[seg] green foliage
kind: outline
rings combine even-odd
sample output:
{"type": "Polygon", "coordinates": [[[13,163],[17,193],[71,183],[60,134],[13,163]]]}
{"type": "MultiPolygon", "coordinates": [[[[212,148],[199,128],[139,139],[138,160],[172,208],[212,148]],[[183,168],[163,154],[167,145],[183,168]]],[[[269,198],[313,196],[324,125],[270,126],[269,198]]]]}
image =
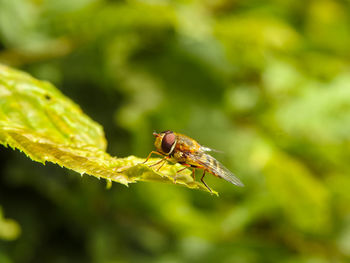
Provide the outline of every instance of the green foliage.
{"type": "Polygon", "coordinates": [[[15,221],[11,219],[5,219],[3,213],[1,206],[0,208],[0,239],[7,240],[15,240],[20,235],[21,229],[18,223],[15,221]]]}
{"type": "MultiPolygon", "coordinates": [[[[2,147],[0,153],[0,202],[7,217],[12,218],[21,225],[22,233],[15,241],[0,243],[0,261],[25,262],[191,262],[304,263],[349,262],[350,258],[350,120],[349,87],[350,7],[348,1],[332,0],[294,1],[290,0],[244,1],[220,0],[216,1],[180,0],[169,1],[149,0],[110,1],[104,0],[15,0],[0,0],[0,61],[29,73],[38,79],[48,80],[79,104],[85,113],[102,125],[108,139],[108,152],[117,156],[146,156],[153,147],[152,131],[171,129],[191,136],[204,145],[225,152],[215,153],[215,157],[237,175],[246,186],[242,189],[208,175],[205,181],[220,192],[220,199],[201,191],[193,191],[171,184],[144,183],[130,184],[129,189],[117,183],[108,191],[94,178],[62,175],[70,171],[49,164],[44,167],[16,152],[2,147]]],[[[153,180],[163,180],[146,166],[137,166],[124,174],[131,181],[133,169],[153,174],[153,180]]]]}
{"type": "MultiPolygon", "coordinates": [[[[160,171],[152,170],[146,165],[141,164],[145,160],[132,156],[122,159],[113,158],[105,152],[106,144],[102,128],[82,113],[81,109],[57,90],[49,83],[36,80],[28,75],[1,65],[0,66],[0,144],[21,150],[33,160],[44,163],[48,161],[73,170],[81,174],[87,174],[106,179],[109,187],[112,181],[127,185],[140,180],[173,183],[177,171],[181,168],[177,165],[164,165],[160,171]]],[[[189,172],[185,173],[177,177],[177,182],[190,188],[209,190],[200,183],[194,181],[189,172]]],[[[157,159],[150,159],[150,162],[160,161],[157,159]]]]}

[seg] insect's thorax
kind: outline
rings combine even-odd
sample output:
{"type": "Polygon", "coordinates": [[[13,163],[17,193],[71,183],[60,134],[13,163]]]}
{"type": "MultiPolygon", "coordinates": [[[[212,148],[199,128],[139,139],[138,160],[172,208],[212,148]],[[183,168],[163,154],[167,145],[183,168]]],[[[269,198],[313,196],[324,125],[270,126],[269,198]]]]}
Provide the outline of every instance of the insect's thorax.
{"type": "Polygon", "coordinates": [[[177,138],[176,145],[172,154],[171,155],[173,161],[175,162],[184,163],[192,165],[196,165],[199,163],[197,163],[193,160],[190,158],[189,153],[194,154],[201,154],[200,145],[194,140],[189,137],[186,136],[181,134],[176,134],[177,138]]]}

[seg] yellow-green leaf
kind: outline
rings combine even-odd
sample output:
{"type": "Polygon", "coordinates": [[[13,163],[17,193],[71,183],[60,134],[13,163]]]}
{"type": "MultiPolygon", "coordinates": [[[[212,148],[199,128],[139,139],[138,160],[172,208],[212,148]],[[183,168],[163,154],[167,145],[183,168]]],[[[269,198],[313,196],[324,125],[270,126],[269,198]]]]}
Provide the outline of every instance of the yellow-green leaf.
{"type": "MultiPolygon", "coordinates": [[[[173,183],[176,173],[182,166],[178,164],[165,164],[160,171],[156,171],[157,166],[151,168],[141,162],[145,160],[132,156],[125,158],[115,158],[105,152],[106,142],[102,127],[85,115],[79,107],[48,82],[38,80],[25,73],[0,64],[0,144],[18,149],[24,153],[33,160],[43,163],[47,161],[52,162],[75,171],[81,174],[88,174],[100,178],[106,179],[109,187],[112,181],[124,184],[132,183],[140,180],[147,181],[173,183]]],[[[207,190],[201,183],[193,180],[190,171],[186,171],[178,175],[176,183],[195,189],[207,190]]],[[[160,159],[156,158],[148,160],[150,164],[160,159]]]]}

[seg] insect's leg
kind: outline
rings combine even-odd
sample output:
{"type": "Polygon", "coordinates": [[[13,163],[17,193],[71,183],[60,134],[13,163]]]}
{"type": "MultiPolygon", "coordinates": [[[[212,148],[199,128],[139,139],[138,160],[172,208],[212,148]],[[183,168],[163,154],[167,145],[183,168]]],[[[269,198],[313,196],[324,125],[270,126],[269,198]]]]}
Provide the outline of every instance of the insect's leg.
{"type": "MultiPolygon", "coordinates": [[[[150,158],[152,154],[156,154],[161,156],[164,157],[164,155],[160,153],[155,151],[151,151],[149,155],[147,157],[145,161],[138,164],[145,164],[150,158]]],[[[116,172],[120,173],[130,168],[132,166],[128,166],[130,167],[126,167],[125,169],[117,169],[119,170],[113,169],[116,170],[116,172]]],[[[149,167],[153,166],[159,163],[158,161],[157,163],[150,166],[149,167]]],[[[161,161],[167,158],[167,155],[166,157],[161,160],[161,161]]]]}
{"type": "Polygon", "coordinates": [[[182,165],[187,167],[182,168],[176,172],[174,179],[174,183],[176,184],[177,176],[179,173],[180,172],[188,168],[189,167],[191,166],[187,164],[182,164],[182,165]]]}
{"type": "MultiPolygon", "coordinates": [[[[151,165],[148,166],[151,167],[152,167],[157,165],[169,158],[170,157],[166,156],[164,158],[157,162],[151,165]]],[[[159,167],[163,166],[164,162],[163,164],[159,167]]],[[[159,169],[158,167],[157,172],[159,169]]]]}
{"type": "Polygon", "coordinates": [[[195,180],[195,168],[193,168],[192,171],[192,175],[194,182],[195,180]]]}
{"type": "Polygon", "coordinates": [[[140,163],[143,164],[144,164],[148,161],[152,154],[156,154],[162,156],[163,158],[163,154],[160,153],[156,151],[151,151],[150,153],[144,162],[140,163]]]}
{"type": "Polygon", "coordinates": [[[206,170],[204,170],[204,172],[201,178],[201,181],[212,194],[212,191],[208,185],[204,182],[204,178],[206,170]]]}
{"type": "Polygon", "coordinates": [[[156,171],[158,172],[166,162],[165,159],[167,158],[162,159],[165,161],[158,167],[156,171]]]}
{"type": "Polygon", "coordinates": [[[149,166],[150,167],[154,166],[162,162],[164,162],[155,170],[158,172],[166,162],[166,159],[169,159],[169,156],[165,156],[164,158],[156,163],[149,166]]]}

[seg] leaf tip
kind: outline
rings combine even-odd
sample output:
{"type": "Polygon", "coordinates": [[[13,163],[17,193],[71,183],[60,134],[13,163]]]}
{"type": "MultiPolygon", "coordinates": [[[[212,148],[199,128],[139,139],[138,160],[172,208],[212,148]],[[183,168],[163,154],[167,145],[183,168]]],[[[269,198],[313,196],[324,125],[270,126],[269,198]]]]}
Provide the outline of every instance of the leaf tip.
{"type": "Polygon", "coordinates": [[[110,189],[112,186],[112,180],[110,178],[106,178],[106,183],[107,181],[106,188],[106,189],[110,189]]]}

